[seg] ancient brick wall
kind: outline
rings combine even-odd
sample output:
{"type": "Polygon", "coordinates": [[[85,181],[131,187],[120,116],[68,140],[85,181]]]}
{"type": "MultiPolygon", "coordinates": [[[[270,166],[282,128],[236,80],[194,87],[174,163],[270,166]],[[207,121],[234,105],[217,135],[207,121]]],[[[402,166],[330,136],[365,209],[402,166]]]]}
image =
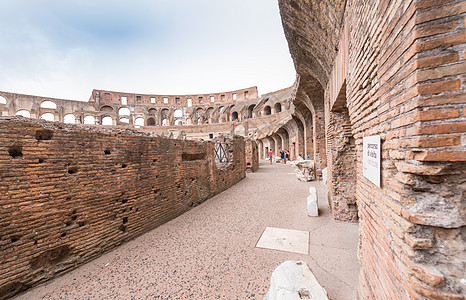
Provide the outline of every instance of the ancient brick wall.
{"type": "Polygon", "coordinates": [[[325,90],[324,98],[327,157],[329,176],[329,192],[335,217],[353,219],[354,210],[346,211],[339,209],[349,203],[347,199],[334,196],[355,194],[358,208],[360,244],[359,257],[361,265],[359,297],[363,299],[464,299],[465,240],[461,237],[465,227],[464,201],[466,176],[465,73],[466,38],[465,27],[466,2],[461,0],[351,1],[327,1],[279,0],[285,32],[300,80],[297,97],[292,103],[307,102],[309,108],[320,106],[321,98],[312,99],[313,91],[319,91],[317,80],[325,90]],[[363,137],[380,135],[382,143],[381,186],[376,186],[363,176],[363,137]],[[346,160],[349,148],[344,137],[345,127],[351,128],[357,159],[346,160]],[[346,164],[353,165],[357,178],[354,187],[344,168],[346,164]],[[343,107],[347,108],[348,116],[342,114],[343,107]],[[328,17],[337,19],[328,23],[328,17]]]}
{"type": "Polygon", "coordinates": [[[259,166],[259,152],[257,143],[253,140],[246,140],[245,148],[246,162],[246,170],[249,172],[254,172],[258,170],[259,166]]]}
{"type": "Polygon", "coordinates": [[[432,298],[439,299],[463,299],[465,291],[460,279],[464,277],[464,257],[465,243],[460,236],[465,224],[464,206],[465,156],[464,132],[466,131],[464,81],[466,37],[464,29],[466,1],[380,1],[378,5],[365,1],[352,1],[346,21],[350,34],[347,83],[347,102],[357,149],[357,196],[360,219],[360,260],[361,264],[360,297],[376,299],[432,298]],[[381,189],[362,176],[362,137],[380,134],[382,141],[382,160],[381,189]]]}
{"type": "Polygon", "coordinates": [[[7,297],[76,267],[129,240],[185,212],[214,195],[226,189],[245,177],[245,142],[241,137],[230,142],[233,161],[218,170],[214,158],[213,143],[164,139],[131,131],[91,128],[10,117],[2,117],[0,121],[0,299],[7,297]]]}

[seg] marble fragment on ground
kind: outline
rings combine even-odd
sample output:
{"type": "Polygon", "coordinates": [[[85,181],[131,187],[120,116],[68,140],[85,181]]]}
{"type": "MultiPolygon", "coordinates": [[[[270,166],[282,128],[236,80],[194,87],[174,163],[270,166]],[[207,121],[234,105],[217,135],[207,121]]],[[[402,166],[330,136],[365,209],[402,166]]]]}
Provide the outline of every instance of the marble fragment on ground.
{"type": "Polygon", "coordinates": [[[256,247],[261,248],[290,252],[304,254],[308,254],[309,250],[309,232],[305,231],[286,229],[270,227],[267,227],[264,231],[256,246],[256,247]]]}
{"type": "Polygon", "coordinates": [[[305,182],[311,181],[316,179],[314,164],[314,161],[310,160],[305,160],[301,161],[293,162],[298,180],[305,182]]]}
{"type": "Polygon", "coordinates": [[[307,210],[308,216],[315,217],[319,216],[318,211],[318,204],[317,191],[315,187],[310,187],[309,190],[310,194],[307,198],[307,210]]]}
{"type": "Polygon", "coordinates": [[[303,299],[324,300],[328,300],[327,292],[319,283],[307,264],[302,261],[286,261],[276,268],[272,274],[270,284],[269,290],[263,300],[299,300],[303,299]]]}

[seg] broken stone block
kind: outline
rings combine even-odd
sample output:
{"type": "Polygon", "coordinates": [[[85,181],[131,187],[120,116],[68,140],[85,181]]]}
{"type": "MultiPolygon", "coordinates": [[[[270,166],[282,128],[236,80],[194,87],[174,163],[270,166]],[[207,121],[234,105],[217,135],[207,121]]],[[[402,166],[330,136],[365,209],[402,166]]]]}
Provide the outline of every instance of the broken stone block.
{"type": "Polygon", "coordinates": [[[299,300],[303,299],[324,300],[328,300],[327,292],[318,282],[308,265],[302,261],[286,261],[276,268],[272,274],[270,283],[270,288],[263,300],[299,300]]]}
{"type": "Polygon", "coordinates": [[[309,188],[310,194],[307,198],[307,208],[308,216],[312,216],[313,217],[318,216],[318,203],[317,192],[315,187],[311,187],[309,188]]]}
{"type": "Polygon", "coordinates": [[[306,182],[313,180],[315,180],[316,176],[315,177],[314,161],[310,160],[305,160],[307,161],[302,161],[294,162],[295,169],[298,180],[306,182]]]}

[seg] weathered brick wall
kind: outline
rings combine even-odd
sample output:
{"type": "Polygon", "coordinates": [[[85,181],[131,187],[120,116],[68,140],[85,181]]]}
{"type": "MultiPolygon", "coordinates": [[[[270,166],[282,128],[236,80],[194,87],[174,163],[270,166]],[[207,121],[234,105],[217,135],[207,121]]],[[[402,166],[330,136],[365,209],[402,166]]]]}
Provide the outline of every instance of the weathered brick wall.
{"type": "Polygon", "coordinates": [[[357,196],[360,219],[360,260],[361,264],[360,297],[378,299],[432,298],[437,299],[464,299],[464,285],[459,281],[464,277],[465,263],[465,243],[461,236],[465,223],[464,205],[465,159],[465,89],[464,80],[466,39],[464,14],[466,10],[466,2],[462,1],[380,1],[376,5],[369,1],[350,1],[346,23],[350,34],[347,83],[347,103],[357,150],[357,196]],[[382,181],[380,189],[362,176],[362,137],[380,134],[382,141],[382,181]]]}
{"type": "Polygon", "coordinates": [[[7,297],[76,267],[129,240],[183,213],[214,195],[226,189],[245,177],[245,141],[241,138],[235,138],[231,143],[233,162],[218,170],[214,158],[213,143],[164,139],[130,131],[124,131],[90,128],[18,118],[4,117],[0,119],[0,299],[7,297]]]}
{"type": "MultiPolygon", "coordinates": [[[[297,104],[304,101],[315,117],[320,115],[316,108],[324,101],[327,146],[323,144],[324,136],[317,137],[321,144],[315,144],[316,151],[326,147],[331,196],[355,193],[358,205],[360,244],[359,256],[361,265],[359,297],[365,299],[464,299],[465,290],[464,279],[466,244],[463,237],[466,220],[464,206],[466,171],[465,73],[466,37],[465,26],[466,0],[415,0],[397,1],[335,0],[329,1],[279,0],[282,19],[291,54],[300,79],[297,96],[293,102],[298,110],[302,110],[297,104]],[[362,150],[363,136],[380,135],[382,143],[381,188],[377,187],[362,175],[362,150]],[[338,138],[344,123],[350,125],[355,142],[356,160],[355,165],[356,185],[352,187],[346,174],[338,173],[348,161],[342,161],[335,155],[343,140],[338,138]],[[343,121],[337,113],[343,103],[348,109],[348,117],[343,121]],[[318,94],[319,88],[325,89],[324,99],[311,96],[318,94]]],[[[346,199],[340,204],[334,197],[332,203],[334,210],[344,206],[346,199]]],[[[314,156],[323,158],[321,151],[314,156]]],[[[340,210],[337,217],[346,213],[340,210]]]]}
{"type": "Polygon", "coordinates": [[[250,140],[246,140],[245,148],[246,162],[246,170],[250,172],[254,172],[258,170],[259,166],[259,152],[257,143],[253,140],[248,139],[250,140]]]}

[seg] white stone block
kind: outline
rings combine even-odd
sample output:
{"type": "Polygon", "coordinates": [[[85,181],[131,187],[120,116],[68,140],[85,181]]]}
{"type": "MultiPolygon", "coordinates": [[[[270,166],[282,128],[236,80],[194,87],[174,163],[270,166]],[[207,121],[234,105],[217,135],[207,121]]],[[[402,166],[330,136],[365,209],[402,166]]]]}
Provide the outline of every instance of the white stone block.
{"type": "Polygon", "coordinates": [[[318,216],[318,201],[317,192],[315,187],[310,187],[309,190],[310,194],[307,198],[307,208],[308,216],[314,216],[312,217],[318,216]]]}
{"type": "Polygon", "coordinates": [[[322,178],[323,184],[327,185],[327,168],[324,168],[322,171],[322,178]]]}
{"type": "Polygon", "coordinates": [[[303,299],[324,300],[328,300],[327,293],[325,289],[320,285],[307,264],[302,261],[286,261],[276,268],[272,274],[270,288],[265,297],[264,300],[299,300],[303,299]]]}

